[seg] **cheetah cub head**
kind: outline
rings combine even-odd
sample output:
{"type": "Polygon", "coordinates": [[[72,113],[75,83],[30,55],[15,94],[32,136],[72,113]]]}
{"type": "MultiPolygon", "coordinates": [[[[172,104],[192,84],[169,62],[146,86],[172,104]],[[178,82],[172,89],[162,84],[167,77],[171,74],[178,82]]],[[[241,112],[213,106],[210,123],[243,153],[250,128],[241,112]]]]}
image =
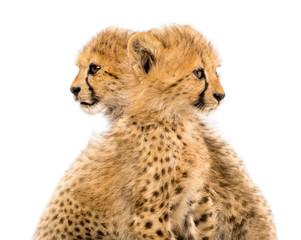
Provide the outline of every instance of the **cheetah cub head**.
{"type": "Polygon", "coordinates": [[[140,99],[149,111],[157,112],[168,115],[181,115],[185,113],[195,113],[197,109],[203,112],[208,112],[216,108],[224,98],[225,94],[219,80],[216,70],[219,66],[219,62],[216,54],[210,45],[201,34],[196,31],[189,26],[173,26],[160,29],[154,29],[148,32],[137,33],[130,38],[128,46],[128,52],[132,68],[136,78],[133,85],[140,86],[134,91],[136,106],[140,94],[140,99]]]}
{"type": "Polygon", "coordinates": [[[70,89],[73,94],[75,100],[79,103],[82,110],[89,114],[95,114],[103,111],[113,119],[117,119],[122,113],[125,103],[124,99],[126,94],[125,88],[127,80],[132,78],[132,72],[130,66],[128,65],[127,48],[127,44],[129,39],[133,33],[127,30],[109,28],[101,32],[88,43],[80,53],[76,63],[79,69],[79,71],[72,84],[70,89]]]}

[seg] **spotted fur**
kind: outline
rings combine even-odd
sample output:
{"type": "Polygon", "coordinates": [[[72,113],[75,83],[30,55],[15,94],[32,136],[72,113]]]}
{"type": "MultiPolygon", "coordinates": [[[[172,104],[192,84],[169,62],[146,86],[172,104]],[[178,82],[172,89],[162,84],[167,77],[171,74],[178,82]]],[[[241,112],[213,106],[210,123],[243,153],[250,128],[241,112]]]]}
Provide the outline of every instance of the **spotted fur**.
{"type": "MultiPolygon", "coordinates": [[[[63,179],[46,210],[39,225],[35,239],[211,239],[276,239],[270,212],[264,200],[252,183],[232,149],[196,118],[196,106],[207,112],[218,105],[212,95],[222,90],[214,69],[218,64],[215,54],[202,36],[187,26],[176,26],[134,36],[129,45],[131,62],[134,71],[130,70],[126,57],[116,55],[110,59],[124,74],[116,74],[114,70],[102,87],[117,76],[120,84],[118,91],[114,89],[110,90],[110,111],[106,112],[117,125],[104,139],[93,141],[74,164],[63,179]],[[182,97],[196,91],[189,89],[188,82],[194,87],[191,71],[201,66],[206,69],[206,79],[195,83],[199,86],[198,93],[192,96],[182,97]],[[201,54],[200,63],[193,66],[193,57],[189,54],[194,51],[201,54]],[[132,96],[126,102],[124,97],[127,93],[127,88],[131,88],[132,96]],[[231,176],[241,176],[244,181],[238,182],[231,176]],[[127,80],[134,78],[132,71],[137,78],[130,84],[127,80]],[[132,106],[125,111],[128,102],[132,106]]],[[[108,41],[100,41],[107,31],[105,31],[92,41],[80,56],[78,62],[85,61],[93,55],[90,49],[106,44],[121,44],[123,50],[132,33],[128,32],[120,38],[115,38],[119,31],[114,29],[114,36],[108,41]],[[117,43],[113,39],[120,39],[117,43]]],[[[93,99],[94,89],[98,90],[99,83],[91,81],[91,86],[87,89],[86,100],[93,99]]],[[[102,94],[103,106],[87,112],[94,113],[107,107],[105,90],[102,94]]],[[[106,45],[94,59],[105,57],[110,48],[106,45]]],[[[89,64],[82,69],[86,72],[89,64]]],[[[79,83],[74,81],[73,86],[79,83]]]]}

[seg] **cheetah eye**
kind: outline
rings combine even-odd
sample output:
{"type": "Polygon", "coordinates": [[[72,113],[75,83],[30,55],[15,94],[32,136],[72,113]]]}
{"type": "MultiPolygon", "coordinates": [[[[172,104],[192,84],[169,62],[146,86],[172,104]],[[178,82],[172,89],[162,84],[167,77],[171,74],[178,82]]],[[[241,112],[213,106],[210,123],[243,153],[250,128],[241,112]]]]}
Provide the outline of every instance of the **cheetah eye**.
{"type": "Polygon", "coordinates": [[[92,63],[89,67],[89,69],[88,74],[92,74],[93,75],[97,73],[101,68],[100,66],[93,64],[92,63]]]}
{"type": "Polygon", "coordinates": [[[200,69],[195,70],[192,72],[195,76],[196,78],[200,79],[205,78],[204,70],[200,68],[200,69]]]}

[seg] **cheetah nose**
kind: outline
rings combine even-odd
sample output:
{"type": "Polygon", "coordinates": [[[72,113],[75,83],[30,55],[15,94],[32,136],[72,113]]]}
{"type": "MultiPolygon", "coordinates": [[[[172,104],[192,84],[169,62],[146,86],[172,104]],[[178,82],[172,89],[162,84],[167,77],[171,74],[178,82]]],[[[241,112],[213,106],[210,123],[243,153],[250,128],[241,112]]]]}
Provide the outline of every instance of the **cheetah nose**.
{"type": "Polygon", "coordinates": [[[225,97],[225,94],[218,93],[214,93],[213,95],[215,99],[219,102],[225,97]]]}
{"type": "Polygon", "coordinates": [[[77,97],[77,96],[81,89],[80,87],[71,87],[70,90],[73,94],[77,97]]]}

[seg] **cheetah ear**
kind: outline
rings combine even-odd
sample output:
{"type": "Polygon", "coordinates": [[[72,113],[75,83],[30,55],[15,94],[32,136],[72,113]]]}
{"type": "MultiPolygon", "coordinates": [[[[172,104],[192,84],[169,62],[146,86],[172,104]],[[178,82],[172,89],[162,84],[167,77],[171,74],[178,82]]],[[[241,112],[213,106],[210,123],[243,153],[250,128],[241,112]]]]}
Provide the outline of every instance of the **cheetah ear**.
{"type": "Polygon", "coordinates": [[[132,68],[136,73],[140,73],[147,74],[156,63],[156,53],[161,44],[161,42],[150,33],[148,32],[140,32],[142,33],[137,33],[133,35],[130,39],[128,43],[128,53],[132,68]]]}

